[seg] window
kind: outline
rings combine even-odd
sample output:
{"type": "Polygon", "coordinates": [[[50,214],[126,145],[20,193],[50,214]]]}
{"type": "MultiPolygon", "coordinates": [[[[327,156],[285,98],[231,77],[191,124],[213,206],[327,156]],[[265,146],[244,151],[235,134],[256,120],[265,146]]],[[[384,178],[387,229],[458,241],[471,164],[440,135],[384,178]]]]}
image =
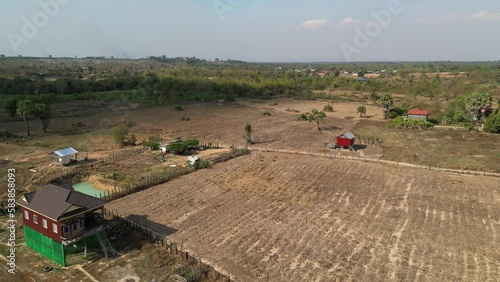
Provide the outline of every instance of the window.
{"type": "Polygon", "coordinates": [[[77,224],[75,224],[77,223],[73,224],[73,231],[76,231],[77,229],[77,224]]]}
{"type": "Polygon", "coordinates": [[[80,223],[80,228],[83,228],[83,220],[81,220],[80,223]]]}
{"type": "Polygon", "coordinates": [[[47,229],[48,228],[47,225],[47,220],[46,219],[42,219],[43,227],[47,229]]]}
{"type": "Polygon", "coordinates": [[[69,227],[68,226],[64,226],[63,231],[65,234],[69,233],[69,227]]]}
{"type": "Polygon", "coordinates": [[[58,232],[58,226],[54,223],[52,224],[53,232],[57,234],[58,232]]]}
{"type": "Polygon", "coordinates": [[[36,224],[38,224],[38,216],[37,215],[33,215],[33,222],[36,224]]]}
{"type": "Polygon", "coordinates": [[[29,219],[29,215],[28,211],[24,211],[24,217],[25,219],[29,219]]]}

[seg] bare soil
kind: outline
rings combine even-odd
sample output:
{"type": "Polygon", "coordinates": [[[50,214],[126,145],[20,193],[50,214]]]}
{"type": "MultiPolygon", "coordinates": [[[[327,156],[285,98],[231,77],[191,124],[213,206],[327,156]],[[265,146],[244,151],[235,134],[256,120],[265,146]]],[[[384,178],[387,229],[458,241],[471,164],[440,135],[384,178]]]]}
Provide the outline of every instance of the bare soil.
{"type": "Polygon", "coordinates": [[[123,215],[144,219],[143,225],[150,222],[178,230],[168,238],[183,242],[183,246],[226,271],[237,281],[436,281],[497,281],[500,276],[500,187],[498,178],[464,176],[380,165],[307,156],[267,153],[254,153],[215,166],[213,169],[199,171],[173,181],[110,203],[109,208],[123,215]]]}

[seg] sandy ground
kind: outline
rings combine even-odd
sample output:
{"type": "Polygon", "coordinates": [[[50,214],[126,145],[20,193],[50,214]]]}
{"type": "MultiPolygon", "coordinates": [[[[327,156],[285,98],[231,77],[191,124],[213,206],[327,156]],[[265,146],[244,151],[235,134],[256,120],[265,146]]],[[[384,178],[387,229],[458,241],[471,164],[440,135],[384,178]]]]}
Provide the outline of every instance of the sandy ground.
{"type": "Polygon", "coordinates": [[[218,165],[214,169],[198,171],[187,176],[113,202],[108,207],[124,215],[140,219],[141,223],[172,228],[178,231],[168,237],[173,240],[182,241],[184,246],[228,272],[238,281],[481,281],[497,281],[500,276],[499,246],[500,214],[500,186],[497,178],[476,177],[441,174],[435,172],[313,157],[268,153],[252,153],[252,155],[238,158],[218,165]]]}

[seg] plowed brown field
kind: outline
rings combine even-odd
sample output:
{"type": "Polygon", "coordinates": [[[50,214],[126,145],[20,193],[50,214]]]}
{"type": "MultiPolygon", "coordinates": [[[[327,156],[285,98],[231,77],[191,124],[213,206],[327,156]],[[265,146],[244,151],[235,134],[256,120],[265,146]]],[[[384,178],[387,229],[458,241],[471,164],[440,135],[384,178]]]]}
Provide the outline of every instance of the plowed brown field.
{"type": "Polygon", "coordinates": [[[108,204],[110,209],[123,215],[137,215],[144,224],[168,226],[178,231],[168,237],[183,242],[183,246],[228,273],[238,281],[500,281],[500,180],[493,178],[440,174],[436,172],[306,156],[254,152],[249,155],[220,164],[209,170],[202,170],[173,181],[124,198],[108,204]]]}

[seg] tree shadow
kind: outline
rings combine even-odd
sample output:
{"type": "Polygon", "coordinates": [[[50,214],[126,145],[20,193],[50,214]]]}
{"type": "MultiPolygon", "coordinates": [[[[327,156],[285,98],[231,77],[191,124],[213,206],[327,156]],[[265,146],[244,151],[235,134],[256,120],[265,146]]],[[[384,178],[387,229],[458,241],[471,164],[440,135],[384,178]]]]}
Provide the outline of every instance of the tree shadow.
{"type": "Polygon", "coordinates": [[[375,116],[363,116],[360,118],[365,119],[370,119],[374,117],[375,116]]]}
{"type": "Polygon", "coordinates": [[[355,144],[354,146],[353,144],[353,148],[357,151],[358,150],[362,150],[367,148],[369,146],[362,144],[355,144]]]}
{"type": "Polygon", "coordinates": [[[326,127],[322,127],[321,130],[328,131],[337,131],[341,129],[342,128],[340,128],[336,126],[324,126],[326,127]]]}

